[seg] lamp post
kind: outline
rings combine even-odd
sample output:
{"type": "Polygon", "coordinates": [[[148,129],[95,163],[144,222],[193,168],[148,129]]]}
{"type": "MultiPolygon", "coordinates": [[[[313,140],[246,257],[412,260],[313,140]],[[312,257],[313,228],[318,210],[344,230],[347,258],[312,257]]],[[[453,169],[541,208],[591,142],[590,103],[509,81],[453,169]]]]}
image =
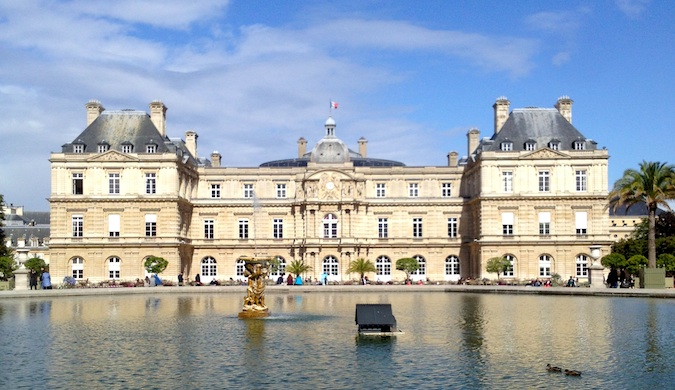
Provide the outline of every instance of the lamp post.
{"type": "Polygon", "coordinates": [[[604,268],[599,262],[601,255],[601,245],[589,245],[590,255],[593,260],[593,263],[589,268],[590,288],[605,288],[604,280],[603,276],[604,268]]]}

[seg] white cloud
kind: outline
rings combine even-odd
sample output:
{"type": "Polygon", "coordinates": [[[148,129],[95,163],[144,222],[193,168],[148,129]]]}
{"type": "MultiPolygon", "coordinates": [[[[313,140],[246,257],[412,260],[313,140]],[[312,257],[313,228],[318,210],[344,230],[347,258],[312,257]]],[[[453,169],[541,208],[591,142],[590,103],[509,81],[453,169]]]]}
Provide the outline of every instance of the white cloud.
{"type": "Polygon", "coordinates": [[[624,13],[627,17],[632,18],[637,18],[641,16],[645,10],[652,0],[615,0],[615,3],[619,10],[624,13]]]}

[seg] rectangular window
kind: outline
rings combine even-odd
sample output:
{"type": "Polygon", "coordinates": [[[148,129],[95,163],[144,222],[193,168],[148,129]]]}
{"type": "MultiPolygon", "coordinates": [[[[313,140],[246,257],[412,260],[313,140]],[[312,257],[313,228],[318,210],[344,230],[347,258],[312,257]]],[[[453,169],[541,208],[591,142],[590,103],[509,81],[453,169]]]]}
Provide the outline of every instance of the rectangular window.
{"type": "Polygon", "coordinates": [[[75,237],[83,237],[83,216],[81,215],[73,215],[72,218],[72,236],[75,237]]]}
{"type": "Polygon", "coordinates": [[[84,271],[84,267],[83,260],[77,257],[72,260],[72,278],[80,280],[84,278],[83,271],[84,271]]]}
{"type": "Polygon", "coordinates": [[[109,173],[109,194],[119,194],[120,192],[120,174],[118,173],[109,173]]]}
{"type": "Polygon", "coordinates": [[[121,219],[119,214],[110,214],[108,217],[108,223],[109,237],[119,237],[120,233],[121,219]]]}
{"type": "Polygon", "coordinates": [[[128,144],[124,144],[126,145],[122,145],[122,152],[125,153],[131,153],[133,149],[133,146],[128,144]]]}
{"type": "Polygon", "coordinates": [[[376,197],[381,198],[387,197],[386,196],[386,184],[384,183],[377,183],[376,186],[376,197]]]}
{"type": "Polygon", "coordinates": [[[584,255],[579,255],[576,259],[576,276],[579,277],[587,277],[588,275],[588,258],[584,255]]]}
{"type": "Polygon", "coordinates": [[[75,195],[82,195],[83,193],[83,174],[81,173],[73,173],[72,176],[72,193],[75,195]]]}
{"type": "Polygon", "coordinates": [[[84,153],[84,145],[80,144],[75,144],[77,145],[73,145],[73,152],[76,153],[84,153]]]}
{"type": "Polygon", "coordinates": [[[501,234],[508,236],[513,235],[514,229],[513,231],[514,221],[514,214],[511,212],[506,212],[502,213],[502,221],[503,233],[501,234]]]}
{"type": "Polygon", "coordinates": [[[286,198],[286,184],[277,184],[276,187],[276,197],[279,198],[286,198]]]}
{"type": "Polygon", "coordinates": [[[413,218],[413,237],[416,238],[422,238],[423,228],[422,218],[413,218]]]}
{"type": "Polygon", "coordinates": [[[157,151],[157,146],[155,145],[146,145],[146,153],[156,153],[157,151]]]}
{"type": "Polygon", "coordinates": [[[156,192],[156,174],[154,173],[146,173],[145,176],[145,193],[148,194],[155,194],[156,192]]]}
{"type": "Polygon", "coordinates": [[[211,198],[220,198],[221,196],[221,185],[219,184],[211,184],[211,198]]]}
{"type": "Polygon", "coordinates": [[[454,238],[458,236],[458,218],[454,217],[452,218],[448,218],[447,222],[448,224],[448,237],[450,237],[454,238]]]}
{"type": "Polygon", "coordinates": [[[550,235],[550,222],[551,218],[550,216],[550,212],[540,212],[538,216],[539,220],[539,234],[542,235],[550,235]]]}
{"type": "Polygon", "coordinates": [[[587,190],[587,180],[586,171],[584,170],[576,170],[575,173],[575,181],[576,185],[575,187],[577,192],[586,192],[587,190]]]}
{"type": "Polygon", "coordinates": [[[579,235],[586,235],[587,233],[587,212],[583,211],[585,212],[576,212],[575,214],[575,218],[576,234],[579,235]]]}
{"type": "Polygon", "coordinates": [[[214,220],[212,219],[208,219],[204,220],[204,238],[207,239],[213,239],[214,237],[214,220]]]}
{"type": "Polygon", "coordinates": [[[378,238],[388,238],[388,219],[386,218],[378,218],[378,238]]]}
{"type": "Polygon", "coordinates": [[[120,263],[120,259],[116,257],[113,257],[109,259],[108,264],[109,275],[109,279],[119,279],[120,277],[120,269],[121,271],[120,263]]]}
{"type": "Polygon", "coordinates": [[[502,172],[502,184],[503,192],[507,193],[511,193],[513,190],[513,172],[509,171],[504,171],[506,172],[502,172]]]}
{"type": "Polygon", "coordinates": [[[525,144],[525,147],[526,151],[534,151],[536,148],[536,144],[534,143],[529,142],[525,144]]]}
{"type": "Polygon", "coordinates": [[[549,171],[540,171],[538,174],[539,192],[549,192],[550,190],[550,175],[549,171]]]}
{"type": "Polygon", "coordinates": [[[501,150],[504,151],[512,151],[513,149],[513,144],[510,142],[502,142],[501,145],[501,150]]]}
{"type": "Polygon", "coordinates": [[[108,151],[109,147],[109,145],[101,144],[103,145],[98,145],[98,153],[102,153],[108,151]]]}
{"type": "Polygon", "coordinates": [[[418,197],[419,195],[419,187],[418,183],[409,183],[409,197],[418,197]]]}
{"type": "Polygon", "coordinates": [[[442,197],[451,197],[452,195],[452,184],[450,183],[442,183],[442,197]]]}
{"type": "Polygon", "coordinates": [[[254,197],[254,193],[253,184],[244,184],[243,187],[243,197],[249,199],[254,197]]]}
{"type": "Polygon", "coordinates": [[[155,237],[157,234],[157,216],[154,214],[149,214],[145,215],[145,236],[148,237],[155,237]]]}
{"type": "Polygon", "coordinates": [[[585,142],[581,141],[575,141],[574,144],[574,149],[577,150],[585,150],[585,142]]]}
{"type": "Polygon", "coordinates": [[[239,235],[239,239],[248,239],[249,237],[249,223],[248,219],[239,219],[238,223],[239,235]]]}
{"type": "Polygon", "coordinates": [[[273,219],[273,238],[278,239],[282,239],[283,237],[283,219],[273,219]]]}

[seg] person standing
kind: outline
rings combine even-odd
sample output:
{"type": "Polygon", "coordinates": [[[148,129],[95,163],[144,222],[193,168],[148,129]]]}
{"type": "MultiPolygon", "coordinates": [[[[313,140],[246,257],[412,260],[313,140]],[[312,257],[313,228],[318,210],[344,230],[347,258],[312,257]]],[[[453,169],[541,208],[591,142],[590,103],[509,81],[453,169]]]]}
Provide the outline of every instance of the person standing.
{"type": "Polygon", "coordinates": [[[34,290],[33,289],[37,290],[38,275],[36,271],[33,269],[31,269],[31,271],[29,281],[30,290],[34,290]]]}
{"type": "Polygon", "coordinates": [[[196,286],[200,286],[202,285],[200,276],[201,275],[197,274],[195,276],[195,284],[196,286]]]}
{"type": "Polygon", "coordinates": [[[42,290],[43,289],[52,289],[51,278],[49,273],[43,267],[42,269],[42,273],[40,277],[42,290]]]}
{"type": "Polygon", "coordinates": [[[183,286],[183,274],[181,271],[178,275],[178,286],[183,286]]]}

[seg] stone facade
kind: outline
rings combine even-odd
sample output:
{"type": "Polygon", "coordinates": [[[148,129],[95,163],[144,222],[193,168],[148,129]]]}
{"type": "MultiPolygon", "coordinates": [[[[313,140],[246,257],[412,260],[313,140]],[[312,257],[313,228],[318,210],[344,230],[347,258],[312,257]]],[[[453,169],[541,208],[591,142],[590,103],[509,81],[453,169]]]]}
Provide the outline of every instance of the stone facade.
{"type": "Polygon", "coordinates": [[[514,268],[506,277],[516,279],[547,278],[554,274],[586,278],[590,244],[600,244],[607,254],[610,243],[606,208],[608,152],[599,149],[571,126],[571,99],[564,97],[555,105],[565,108],[564,116],[555,109],[509,113],[509,100],[500,97],[495,105],[495,132],[491,139],[481,139],[476,128],[468,132],[468,157],[450,152],[447,166],[417,167],[366,156],[366,139],[358,139],[358,153],[348,148],[336,135],[336,122],[331,118],[325,123],[325,135],[309,153],[304,137],[298,141],[298,158],[262,163],[259,167],[241,168],[221,166],[221,155],[215,151],[208,160],[197,157],[197,132],[187,131],[185,142],[166,137],[166,107],[159,101],[150,103],[150,114],[138,111],[105,111],[98,101],[87,103],[87,129],[50,158],[52,169],[50,267],[55,280],[71,274],[92,281],[112,279],[132,280],[145,275],[143,260],[152,254],[170,261],[164,277],[174,279],[182,271],[188,280],[200,273],[202,282],[244,279],[242,257],[277,257],[283,265],[300,259],[313,268],[306,276],[317,280],[324,271],[332,281],[354,280],[358,275],[347,273],[350,261],[366,257],[378,266],[378,274],[368,275],[372,281],[401,281],[405,273],[394,269],[397,258],[416,257],[423,267],[412,278],[442,282],[468,278],[497,277],[485,271],[485,262],[493,256],[511,256],[514,268]],[[546,134],[533,135],[510,150],[495,150],[507,135],[516,140],[533,127],[549,126],[546,134]],[[577,148],[566,144],[572,133],[577,148]],[[548,186],[540,190],[540,179],[548,186]]]}

